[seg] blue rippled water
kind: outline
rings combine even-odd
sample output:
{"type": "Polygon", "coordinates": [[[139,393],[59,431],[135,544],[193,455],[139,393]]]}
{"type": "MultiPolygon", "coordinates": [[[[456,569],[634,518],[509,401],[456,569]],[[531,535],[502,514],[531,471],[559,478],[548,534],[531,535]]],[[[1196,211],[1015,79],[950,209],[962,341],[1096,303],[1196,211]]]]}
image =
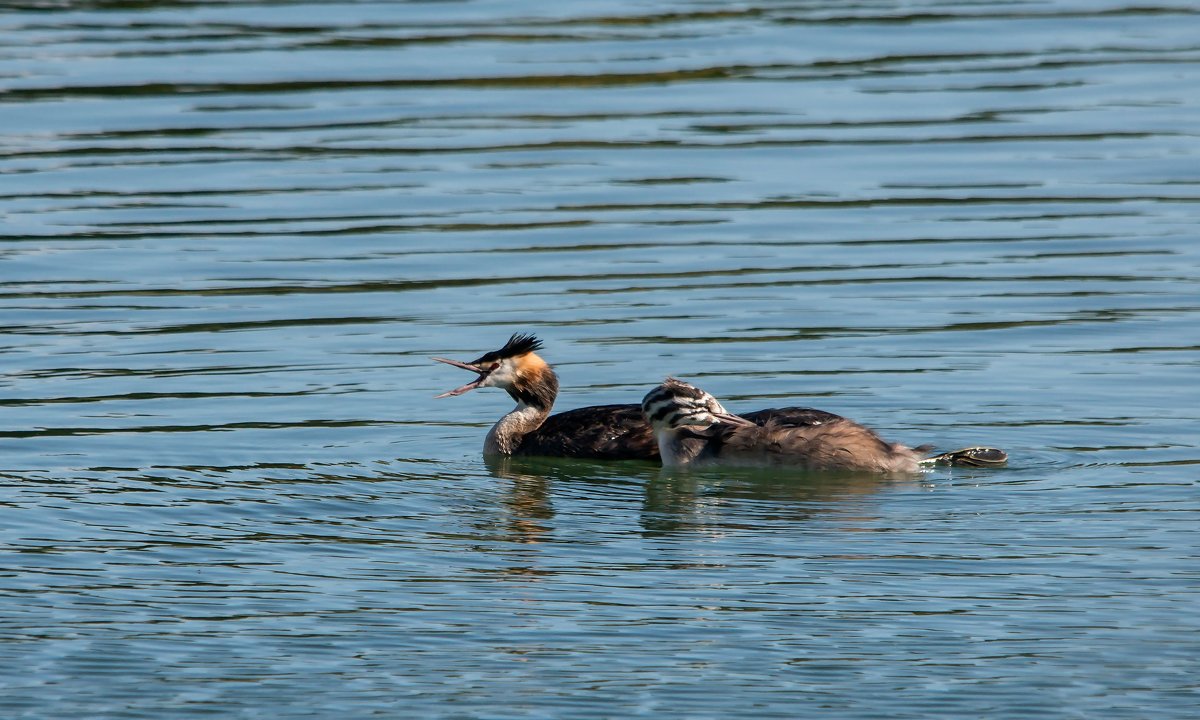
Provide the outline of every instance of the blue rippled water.
{"type": "Polygon", "coordinates": [[[29,2],[0,12],[0,658],[0,715],[6,718],[604,717],[1193,718],[1198,704],[1200,255],[1200,11],[1189,2],[584,2],[29,2]],[[694,380],[738,410],[795,403],[847,414],[907,444],[1003,446],[1013,458],[1006,469],[937,469],[911,481],[736,471],[671,472],[636,463],[482,459],[485,431],[512,403],[498,390],[433,400],[465,379],[429,356],[474,358],[517,331],[538,333],[564,384],[557,408],[636,400],[667,373],[694,380]]]}

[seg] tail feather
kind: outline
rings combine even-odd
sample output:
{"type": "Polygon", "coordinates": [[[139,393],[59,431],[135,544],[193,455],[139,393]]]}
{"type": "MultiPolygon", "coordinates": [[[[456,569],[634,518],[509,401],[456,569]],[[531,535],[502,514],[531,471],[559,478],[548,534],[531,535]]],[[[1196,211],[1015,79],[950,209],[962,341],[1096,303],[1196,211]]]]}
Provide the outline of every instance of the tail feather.
{"type": "Polygon", "coordinates": [[[933,465],[942,465],[976,467],[998,467],[1006,464],[1008,457],[1006,452],[997,448],[981,447],[970,447],[944,453],[921,460],[920,464],[924,466],[933,465]]]}

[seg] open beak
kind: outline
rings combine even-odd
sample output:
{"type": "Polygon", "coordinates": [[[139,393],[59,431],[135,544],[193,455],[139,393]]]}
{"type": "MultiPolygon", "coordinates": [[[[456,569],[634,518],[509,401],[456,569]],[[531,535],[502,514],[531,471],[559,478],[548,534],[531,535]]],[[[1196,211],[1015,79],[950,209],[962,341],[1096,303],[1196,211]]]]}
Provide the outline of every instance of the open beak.
{"type": "Polygon", "coordinates": [[[446,392],[435,396],[435,399],[460,395],[479,387],[482,382],[490,374],[490,370],[486,370],[472,364],[444,358],[437,357],[433,357],[432,360],[450,365],[477,373],[479,377],[470,383],[446,392]]]}
{"type": "Polygon", "coordinates": [[[752,427],[756,426],[756,423],[740,416],[728,413],[714,413],[714,415],[720,422],[731,425],[745,427],[752,427]]]}

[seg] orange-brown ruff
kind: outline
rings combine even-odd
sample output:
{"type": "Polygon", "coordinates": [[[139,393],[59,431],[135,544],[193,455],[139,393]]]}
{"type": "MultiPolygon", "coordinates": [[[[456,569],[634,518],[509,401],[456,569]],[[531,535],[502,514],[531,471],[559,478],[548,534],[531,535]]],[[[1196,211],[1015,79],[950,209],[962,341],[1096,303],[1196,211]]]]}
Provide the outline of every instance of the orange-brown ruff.
{"type": "MultiPolygon", "coordinates": [[[[481,387],[501,387],[519,404],[495,424],[485,439],[484,453],[490,455],[529,455],[607,459],[636,459],[656,462],[660,460],[659,445],[638,404],[592,406],[549,415],[558,391],[558,378],[547,363],[535,353],[543,346],[535,336],[517,333],[504,346],[469,363],[442,358],[433,359],[479,374],[476,380],[436,397],[459,395],[481,387]]],[[[839,419],[837,415],[809,408],[793,408],[752,411],[740,416],[761,425],[771,421],[794,425],[839,419]]]]}
{"type": "Polygon", "coordinates": [[[643,398],[643,411],[654,430],[664,466],[724,465],[762,467],[792,466],[813,470],[843,470],[882,473],[913,473],[923,464],[935,463],[986,466],[1003,464],[1007,456],[1001,451],[990,448],[969,448],[922,460],[930,446],[912,447],[885,441],[873,431],[847,418],[805,408],[793,408],[763,411],[751,415],[768,415],[751,418],[729,414],[713,396],[687,383],[669,378],[643,398]]]}
{"type": "Polygon", "coordinates": [[[500,419],[487,434],[484,445],[484,455],[528,455],[606,459],[638,459],[658,462],[659,458],[658,446],[638,404],[591,406],[550,415],[558,390],[558,378],[551,368],[535,351],[541,349],[541,342],[532,335],[514,334],[503,347],[467,363],[441,358],[435,360],[478,373],[477,380],[436,397],[456,396],[481,387],[498,387],[504,389],[517,403],[516,407],[500,419]]]}

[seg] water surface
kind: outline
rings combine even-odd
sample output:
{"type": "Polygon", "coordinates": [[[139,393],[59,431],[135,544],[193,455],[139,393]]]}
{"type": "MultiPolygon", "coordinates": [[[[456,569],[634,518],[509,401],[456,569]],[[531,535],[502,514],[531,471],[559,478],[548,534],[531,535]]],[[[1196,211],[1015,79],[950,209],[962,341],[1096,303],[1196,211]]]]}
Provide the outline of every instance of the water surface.
{"type": "Polygon", "coordinates": [[[1197,707],[1200,608],[1197,392],[1200,314],[1200,14],[1189,2],[537,3],[514,2],[16,3],[0,17],[0,407],[0,711],[7,718],[314,717],[791,717],[1190,718],[1197,707]],[[428,357],[476,358],[518,330],[538,333],[563,382],[558,408],[636,400],[668,372],[698,383],[738,410],[798,403],[849,415],[909,444],[1004,446],[1013,458],[1005,470],[940,469],[910,480],[713,471],[681,474],[635,463],[482,459],[483,434],[512,403],[498,390],[433,401],[464,378],[428,357]]]}

